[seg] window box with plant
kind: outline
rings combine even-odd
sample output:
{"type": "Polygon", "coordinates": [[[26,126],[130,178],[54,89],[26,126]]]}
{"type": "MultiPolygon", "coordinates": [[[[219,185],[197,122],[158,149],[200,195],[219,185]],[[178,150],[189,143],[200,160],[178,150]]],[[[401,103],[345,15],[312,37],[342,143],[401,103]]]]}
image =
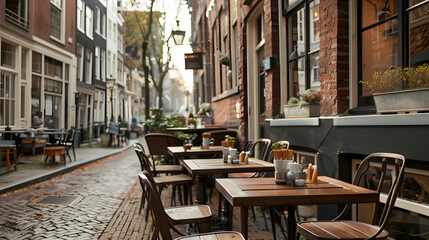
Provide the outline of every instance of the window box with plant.
{"type": "Polygon", "coordinates": [[[410,67],[390,68],[382,72],[376,71],[374,73],[372,81],[362,81],[363,86],[373,90],[372,91],[375,105],[378,113],[399,112],[408,112],[429,111],[429,64],[423,64],[417,67],[410,67]]]}
{"type": "Polygon", "coordinates": [[[285,118],[313,117],[317,117],[320,116],[320,107],[321,93],[320,88],[310,88],[303,92],[298,94],[299,98],[293,97],[290,98],[287,105],[284,105],[284,110],[285,118]]]}
{"type": "Polygon", "coordinates": [[[221,142],[223,148],[224,147],[234,147],[235,145],[235,137],[234,137],[227,135],[225,136],[225,140],[221,142]]]}

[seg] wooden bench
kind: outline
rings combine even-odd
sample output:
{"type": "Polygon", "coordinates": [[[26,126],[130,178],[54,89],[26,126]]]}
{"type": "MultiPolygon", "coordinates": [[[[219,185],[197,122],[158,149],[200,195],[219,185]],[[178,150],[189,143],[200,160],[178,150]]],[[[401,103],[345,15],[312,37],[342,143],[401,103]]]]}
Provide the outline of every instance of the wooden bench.
{"type": "Polygon", "coordinates": [[[17,170],[17,150],[16,145],[12,144],[0,144],[0,152],[3,156],[5,153],[6,157],[6,167],[7,173],[10,173],[10,168],[12,165],[15,169],[16,172],[17,170]],[[10,154],[13,154],[14,156],[13,161],[11,164],[10,158],[10,154]]]}
{"type": "Polygon", "coordinates": [[[66,166],[66,162],[65,153],[66,151],[64,146],[52,146],[48,147],[44,147],[44,165],[46,165],[47,159],[49,156],[50,158],[50,165],[51,167],[53,163],[56,155],[59,155],[60,157],[60,161],[62,161],[66,166]]]}

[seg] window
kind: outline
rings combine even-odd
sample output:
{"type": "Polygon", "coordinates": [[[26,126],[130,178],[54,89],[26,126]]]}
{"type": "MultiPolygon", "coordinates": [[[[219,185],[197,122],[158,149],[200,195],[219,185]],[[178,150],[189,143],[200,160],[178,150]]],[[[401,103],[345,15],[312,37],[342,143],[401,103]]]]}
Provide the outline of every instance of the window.
{"type": "Polygon", "coordinates": [[[117,77],[118,81],[122,83],[123,84],[124,84],[122,70],[122,62],[123,61],[119,60],[117,62],[117,77]]]}
{"type": "Polygon", "coordinates": [[[110,78],[112,77],[112,70],[111,65],[112,67],[112,62],[111,51],[108,51],[107,68],[108,66],[107,71],[108,71],[107,73],[110,78]]]}
{"type": "Polygon", "coordinates": [[[33,51],[32,54],[32,72],[39,73],[43,72],[42,71],[42,58],[41,54],[33,51]]]}
{"type": "Polygon", "coordinates": [[[110,19],[108,21],[108,38],[111,39],[112,39],[112,23],[110,19]]]}
{"type": "Polygon", "coordinates": [[[406,81],[395,81],[391,78],[386,78],[386,85],[393,86],[390,89],[382,87],[378,87],[377,78],[382,77],[387,69],[394,70],[399,67],[407,67],[416,68],[425,63],[429,63],[429,42],[427,41],[427,34],[429,27],[429,0],[411,0],[407,1],[387,0],[378,0],[370,2],[362,1],[359,6],[358,32],[359,36],[358,45],[360,50],[359,55],[358,66],[359,70],[358,74],[359,84],[359,106],[369,106],[374,104],[372,98],[373,93],[407,89],[414,88],[406,84],[406,81]]]}
{"type": "Polygon", "coordinates": [[[15,46],[8,43],[2,41],[1,44],[1,66],[10,68],[14,69],[15,67],[15,58],[16,60],[15,53],[16,48],[15,46]]]}
{"type": "Polygon", "coordinates": [[[61,79],[62,79],[63,72],[62,69],[63,69],[62,62],[56,60],[49,57],[45,57],[45,75],[56,78],[61,79]]]}
{"type": "MultiPolygon", "coordinates": [[[[286,9],[287,25],[287,46],[288,68],[288,75],[289,97],[293,96],[297,96],[299,92],[302,92],[309,88],[320,87],[319,68],[320,29],[319,12],[319,0],[313,1],[302,1],[298,3],[298,7],[290,10],[286,9]]],[[[288,3],[292,4],[293,0],[288,3]]]]}
{"type": "Polygon", "coordinates": [[[21,86],[21,100],[20,98],[21,104],[21,111],[20,116],[21,118],[25,118],[26,114],[25,115],[26,111],[26,88],[25,86],[21,86]]]}
{"type": "Polygon", "coordinates": [[[86,10],[86,35],[91,38],[93,37],[93,10],[89,7],[87,5],[86,10]]]}
{"type": "Polygon", "coordinates": [[[85,3],[84,5],[84,0],[78,0],[77,3],[77,28],[82,32],[84,32],[84,19],[85,21],[84,13],[84,9],[85,3]]]}
{"type": "Polygon", "coordinates": [[[123,53],[123,46],[124,48],[123,41],[123,36],[122,34],[118,34],[118,38],[117,45],[118,51],[119,53],[123,53]]]}
{"type": "Polygon", "coordinates": [[[100,17],[100,34],[102,37],[106,38],[106,14],[102,12],[100,12],[101,16],[100,17]]]}
{"type": "Polygon", "coordinates": [[[22,49],[21,54],[21,80],[26,81],[27,71],[27,52],[29,52],[25,49],[22,49]]]}
{"type": "Polygon", "coordinates": [[[51,0],[51,12],[50,21],[51,19],[50,26],[50,36],[54,38],[60,40],[62,39],[62,31],[61,33],[62,25],[62,0],[51,0]]]}
{"type": "Polygon", "coordinates": [[[101,60],[100,58],[101,64],[101,80],[104,81],[106,80],[106,54],[104,49],[102,49],[101,52],[101,60]]]}
{"type": "Polygon", "coordinates": [[[100,63],[101,65],[100,56],[100,46],[96,45],[95,50],[95,79],[100,80],[100,63]]]}
{"type": "Polygon", "coordinates": [[[0,84],[0,126],[12,125],[10,126],[15,125],[15,81],[16,75],[12,73],[1,71],[0,84]]]}
{"type": "Polygon", "coordinates": [[[82,81],[82,77],[83,61],[82,62],[83,54],[83,50],[84,50],[83,46],[79,43],[78,42],[76,49],[77,62],[76,69],[76,80],[78,81],[82,81]]]}
{"type": "Polygon", "coordinates": [[[35,115],[37,111],[41,111],[40,102],[41,104],[41,98],[40,100],[41,94],[41,78],[42,77],[33,75],[32,77],[31,94],[31,116],[33,116],[35,115]]]}
{"type": "Polygon", "coordinates": [[[99,34],[100,34],[101,20],[101,11],[97,6],[95,9],[96,18],[95,25],[95,32],[99,34]]]}
{"type": "Polygon", "coordinates": [[[6,5],[5,14],[6,20],[15,24],[25,29],[28,29],[28,5],[27,0],[6,0],[6,5]]]}
{"type": "Polygon", "coordinates": [[[92,82],[92,54],[93,54],[91,50],[90,49],[86,49],[85,64],[85,82],[89,84],[92,82]]]}

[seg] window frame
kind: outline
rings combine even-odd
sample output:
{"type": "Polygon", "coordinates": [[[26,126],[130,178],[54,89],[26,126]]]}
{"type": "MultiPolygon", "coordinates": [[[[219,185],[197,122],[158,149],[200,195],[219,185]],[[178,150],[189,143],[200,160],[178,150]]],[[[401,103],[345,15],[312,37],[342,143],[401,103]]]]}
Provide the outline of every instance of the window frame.
{"type": "Polygon", "coordinates": [[[85,4],[84,0],[77,0],[77,7],[76,5],[77,11],[76,15],[77,25],[77,29],[83,33],[85,33],[85,4]]]}
{"type": "Polygon", "coordinates": [[[85,31],[87,36],[91,39],[93,39],[94,25],[94,10],[88,5],[86,5],[85,10],[85,31]]]}
{"type": "Polygon", "coordinates": [[[358,74],[357,83],[357,99],[358,107],[371,107],[375,105],[373,99],[373,95],[368,95],[362,96],[363,89],[362,84],[363,76],[362,59],[362,34],[366,31],[382,25],[392,20],[397,19],[398,23],[398,46],[398,66],[408,67],[410,66],[409,55],[409,13],[414,10],[424,5],[429,4],[429,0],[426,0],[411,7],[408,6],[408,1],[403,1],[397,0],[398,8],[397,14],[393,14],[393,15],[384,19],[364,27],[362,27],[362,3],[360,0],[357,4],[357,44],[358,48],[357,61],[358,74]]]}
{"type": "Polygon", "coordinates": [[[24,4],[23,9],[17,9],[18,13],[15,12],[8,8],[7,7],[8,0],[6,0],[5,3],[5,17],[6,21],[10,22],[26,30],[29,30],[29,18],[28,20],[29,13],[28,0],[20,0],[18,1],[24,4]]]}
{"type": "MultiPolygon", "coordinates": [[[[288,99],[294,96],[293,79],[291,79],[290,74],[289,65],[294,62],[298,63],[299,59],[305,58],[304,59],[305,68],[304,66],[305,77],[305,89],[308,89],[312,87],[311,78],[312,74],[310,73],[314,70],[310,64],[312,55],[316,53],[320,52],[320,38],[319,41],[319,48],[312,51],[310,45],[311,41],[311,37],[315,35],[310,33],[311,28],[310,21],[312,20],[310,10],[311,12],[311,3],[317,0],[304,0],[296,1],[288,6],[286,3],[287,0],[282,0],[282,14],[286,21],[286,25],[288,25],[289,18],[298,13],[302,8],[304,11],[304,17],[303,15],[304,23],[304,54],[300,55],[295,58],[291,59],[289,51],[291,46],[289,42],[290,38],[289,34],[292,29],[288,29],[286,33],[286,61],[287,75],[286,73],[287,99],[288,99]]],[[[320,55],[318,59],[320,60],[320,55]]],[[[319,4],[320,7],[320,1],[319,4]]],[[[320,83],[320,77],[319,80],[320,83]]]]}

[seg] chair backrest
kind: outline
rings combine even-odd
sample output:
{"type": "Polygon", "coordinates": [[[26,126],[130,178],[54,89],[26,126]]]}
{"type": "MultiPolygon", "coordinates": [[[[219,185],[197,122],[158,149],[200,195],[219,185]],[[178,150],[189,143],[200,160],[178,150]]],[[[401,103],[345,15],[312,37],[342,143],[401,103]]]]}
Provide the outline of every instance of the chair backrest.
{"type": "MultiPolygon", "coordinates": [[[[211,138],[215,139],[214,140],[214,145],[219,146],[221,145],[221,142],[225,140],[225,136],[228,135],[232,137],[238,138],[237,137],[237,131],[231,130],[215,130],[213,131],[209,131],[205,133],[211,133],[211,138]]],[[[236,146],[238,142],[236,139],[236,146]]]]}
{"type": "Polygon", "coordinates": [[[142,171],[146,170],[147,171],[151,174],[152,174],[151,166],[150,162],[148,158],[144,152],[144,150],[143,146],[139,143],[135,143],[134,145],[134,149],[137,155],[140,162],[141,169],[142,171]]]}
{"type": "MultiPolygon", "coordinates": [[[[382,204],[381,202],[376,203],[372,216],[372,224],[380,226],[380,230],[373,236],[377,236],[382,231],[389,220],[390,215],[393,209],[399,192],[400,186],[403,180],[405,164],[405,159],[402,155],[390,153],[373,153],[366,157],[360,164],[354,176],[352,184],[359,185],[359,184],[368,171],[372,163],[376,163],[380,168],[380,178],[376,184],[376,181],[372,181],[376,187],[376,191],[379,193],[388,186],[387,198],[381,213],[378,223],[376,221],[378,209],[382,204]],[[392,171],[389,177],[386,178],[389,169],[392,171]]],[[[346,212],[350,209],[351,204],[347,204],[341,214],[335,219],[340,219],[345,216],[346,212]]]]}
{"type": "Polygon", "coordinates": [[[250,156],[252,156],[258,159],[264,160],[264,161],[268,160],[269,151],[271,144],[271,140],[266,138],[262,138],[257,140],[251,145],[249,152],[250,150],[250,156]]]}
{"type": "Polygon", "coordinates": [[[65,140],[66,142],[70,142],[73,143],[74,137],[74,129],[69,129],[68,128],[67,133],[65,140]]]}
{"type": "Polygon", "coordinates": [[[143,189],[145,189],[146,194],[144,194],[152,213],[154,217],[153,220],[155,224],[159,230],[159,234],[161,234],[163,240],[172,240],[170,229],[177,231],[166,213],[163,205],[159,195],[153,182],[153,178],[151,182],[151,177],[150,172],[144,171],[139,174],[140,183],[143,189]]]}
{"type": "Polygon", "coordinates": [[[160,133],[149,133],[145,135],[145,140],[146,140],[150,155],[160,155],[169,156],[167,148],[169,146],[182,146],[183,144],[182,140],[175,136],[170,134],[160,133]]]}

